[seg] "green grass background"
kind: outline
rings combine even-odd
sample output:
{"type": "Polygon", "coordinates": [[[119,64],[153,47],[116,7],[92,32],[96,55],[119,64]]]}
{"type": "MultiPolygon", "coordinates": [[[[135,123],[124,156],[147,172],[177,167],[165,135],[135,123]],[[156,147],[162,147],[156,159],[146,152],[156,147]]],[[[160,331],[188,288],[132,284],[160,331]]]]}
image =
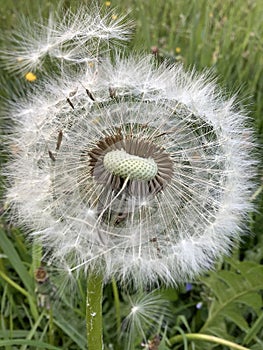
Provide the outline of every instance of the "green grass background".
{"type": "MultiPolygon", "coordinates": [[[[261,160],[262,155],[261,148],[263,135],[263,0],[165,0],[154,0],[150,1],[138,0],[115,0],[106,6],[106,2],[99,1],[103,11],[113,10],[116,15],[123,13],[133,20],[135,25],[134,33],[128,49],[151,54],[153,47],[157,47],[160,60],[165,59],[172,63],[181,61],[187,68],[195,67],[199,72],[209,67],[218,78],[218,82],[225,90],[227,94],[237,93],[241,102],[247,109],[259,144],[257,156],[261,160]]],[[[3,214],[0,226],[0,303],[1,313],[0,348],[7,349],[85,349],[85,339],[81,319],[85,319],[85,290],[80,281],[78,288],[79,301],[69,302],[66,295],[62,292],[63,308],[57,302],[54,310],[40,309],[37,305],[37,294],[33,274],[40,252],[26,243],[20,231],[4,218],[4,197],[0,199],[0,209],[3,214]]],[[[239,249],[235,251],[231,261],[218,267],[218,275],[224,270],[230,271],[233,264],[246,263],[254,264],[255,268],[259,268],[263,260],[263,221],[262,214],[263,208],[262,191],[263,175],[260,165],[257,190],[254,196],[257,210],[251,215],[248,225],[250,232],[239,249]]],[[[211,311],[211,305],[198,312],[192,307],[197,301],[211,296],[205,287],[207,283],[214,294],[216,288],[211,281],[197,284],[189,296],[184,289],[164,291],[164,295],[172,299],[174,316],[184,333],[190,329],[196,333],[207,324],[207,316],[211,311]],[[182,323],[177,320],[180,315],[182,323]]],[[[34,21],[38,21],[41,16],[46,16],[49,10],[59,5],[76,8],[83,3],[91,4],[91,1],[70,1],[0,0],[0,46],[5,40],[5,36],[10,30],[19,28],[19,17],[21,13],[34,21]]],[[[262,335],[263,319],[251,303],[253,310],[239,317],[236,309],[232,321],[235,325],[223,322],[218,328],[227,329],[221,335],[255,349],[263,349],[260,339],[262,335]],[[245,318],[248,328],[243,324],[245,318]]],[[[105,289],[105,323],[115,317],[111,286],[105,289]]],[[[2,93],[13,78],[9,77],[7,73],[1,71],[2,93]]],[[[213,345],[195,345],[191,344],[188,349],[213,349],[213,345]]],[[[105,337],[107,344],[113,341],[110,336],[112,328],[105,326],[105,337]]],[[[52,284],[45,291],[41,291],[40,295],[52,295],[52,284]]],[[[175,326],[170,332],[170,338],[179,331],[175,326]]],[[[4,133],[5,122],[0,115],[0,125],[4,133]]],[[[20,85],[18,80],[9,86],[20,85]]],[[[177,349],[187,349],[182,345],[178,345],[177,349]]],[[[214,349],[227,349],[221,345],[214,349]]],[[[125,349],[116,344],[116,349],[125,349]]],[[[137,349],[142,348],[137,341],[137,349]]],[[[238,285],[232,288],[237,292],[238,285]]],[[[164,344],[160,350],[167,349],[164,344]]],[[[4,151],[1,159],[4,162],[4,151]]],[[[112,349],[108,344],[106,349],[112,349]]]]}

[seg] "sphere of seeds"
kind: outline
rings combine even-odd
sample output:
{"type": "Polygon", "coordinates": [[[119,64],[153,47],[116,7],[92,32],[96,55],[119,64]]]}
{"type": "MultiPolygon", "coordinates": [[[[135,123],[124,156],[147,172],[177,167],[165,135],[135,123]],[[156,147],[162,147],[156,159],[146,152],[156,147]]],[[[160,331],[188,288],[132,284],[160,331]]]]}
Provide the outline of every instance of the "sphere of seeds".
{"type": "Polygon", "coordinates": [[[16,127],[8,142],[13,151],[11,160],[6,170],[10,183],[6,198],[14,208],[18,221],[29,228],[33,237],[40,240],[52,262],[67,265],[69,271],[99,271],[104,274],[106,282],[113,276],[118,280],[124,282],[152,284],[160,282],[167,284],[180,283],[191,279],[213,265],[215,259],[228,252],[240,236],[240,227],[245,214],[251,209],[249,198],[251,193],[254,162],[250,155],[253,144],[250,130],[245,127],[246,116],[236,111],[234,100],[224,100],[221,93],[207,76],[187,73],[179,66],[154,68],[148,58],[121,58],[117,56],[114,63],[106,59],[99,64],[71,75],[66,73],[56,81],[52,78],[22,100],[11,106],[7,112],[16,120],[16,127]]]}

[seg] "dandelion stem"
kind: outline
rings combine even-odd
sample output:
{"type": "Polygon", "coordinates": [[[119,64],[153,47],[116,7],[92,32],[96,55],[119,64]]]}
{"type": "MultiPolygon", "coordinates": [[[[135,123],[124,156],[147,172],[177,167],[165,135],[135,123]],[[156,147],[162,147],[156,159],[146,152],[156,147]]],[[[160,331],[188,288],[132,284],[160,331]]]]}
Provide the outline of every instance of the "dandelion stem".
{"type": "Polygon", "coordinates": [[[103,350],[103,344],[102,321],[102,305],[103,283],[103,276],[95,273],[90,273],[88,277],[87,288],[86,313],[87,337],[88,346],[88,350],[103,350]]]}
{"type": "Polygon", "coordinates": [[[112,287],[114,298],[115,310],[117,326],[118,340],[120,337],[121,322],[120,309],[120,302],[118,289],[116,281],[113,277],[112,280],[112,287]]]}
{"type": "Polygon", "coordinates": [[[213,336],[205,334],[191,333],[193,334],[188,334],[178,335],[174,337],[172,337],[169,341],[171,345],[181,342],[185,339],[190,340],[197,340],[210,342],[227,346],[231,349],[242,350],[250,350],[247,348],[227,340],[213,336]]]}
{"type": "Polygon", "coordinates": [[[32,271],[33,277],[35,272],[41,265],[42,257],[42,245],[39,243],[35,241],[33,241],[32,248],[32,271]]]}

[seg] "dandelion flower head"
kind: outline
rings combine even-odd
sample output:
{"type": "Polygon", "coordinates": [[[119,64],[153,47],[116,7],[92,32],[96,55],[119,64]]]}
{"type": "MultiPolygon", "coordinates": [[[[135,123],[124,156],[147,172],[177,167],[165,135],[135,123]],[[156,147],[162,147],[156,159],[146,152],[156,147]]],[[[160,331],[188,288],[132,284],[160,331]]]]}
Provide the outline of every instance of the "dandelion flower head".
{"type": "MultiPolygon", "coordinates": [[[[15,128],[8,137],[8,145],[14,150],[6,170],[10,183],[7,193],[7,199],[16,215],[18,222],[30,230],[30,236],[41,241],[49,260],[55,264],[67,264],[71,271],[98,271],[104,274],[106,281],[113,276],[119,281],[126,282],[152,284],[159,282],[174,284],[187,281],[212,266],[218,257],[229,252],[232,246],[239,240],[242,220],[251,208],[249,201],[253,171],[253,161],[250,154],[253,144],[250,131],[246,126],[246,115],[237,111],[234,98],[226,99],[208,74],[185,72],[181,65],[156,67],[151,58],[138,55],[125,56],[115,51],[106,52],[95,65],[83,65],[83,49],[81,43],[86,40],[84,36],[75,35],[80,45],[74,45],[75,62],[80,69],[67,69],[56,79],[52,76],[41,83],[27,96],[9,105],[8,114],[15,122],[15,128]]],[[[71,18],[76,33],[85,28],[86,18],[77,15],[77,19],[71,18]]],[[[62,39],[63,35],[61,28],[55,28],[56,40],[62,39]]],[[[117,40],[123,33],[117,31],[117,40]]],[[[32,68],[29,60],[26,69],[32,68]]]]}

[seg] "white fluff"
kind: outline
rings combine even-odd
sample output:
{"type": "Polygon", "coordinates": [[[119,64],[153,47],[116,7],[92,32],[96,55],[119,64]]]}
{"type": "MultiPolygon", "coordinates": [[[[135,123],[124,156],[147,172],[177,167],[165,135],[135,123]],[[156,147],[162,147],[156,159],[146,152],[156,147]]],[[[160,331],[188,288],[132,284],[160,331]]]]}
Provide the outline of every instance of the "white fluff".
{"type": "Polygon", "coordinates": [[[131,32],[129,23],[125,23],[123,16],[111,18],[113,14],[110,10],[106,15],[102,16],[98,10],[98,7],[94,5],[93,7],[87,8],[83,6],[79,6],[77,11],[74,13],[69,10],[65,13],[61,11],[57,14],[51,13],[48,20],[41,19],[41,23],[36,23],[32,25],[26,18],[21,23],[20,29],[13,32],[9,38],[8,43],[5,49],[1,51],[2,58],[5,59],[5,69],[16,70],[25,73],[32,71],[39,70],[43,64],[53,62],[61,65],[84,64],[98,60],[98,45],[101,46],[106,43],[104,49],[108,49],[110,42],[125,41],[129,38],[131,32]]]}
{"type": "Polygon", "coordinates": [[[82,65],[83,49],[93,38],[114,36],[119,39],[126,37],[127,31],[125,27],[111,26],[105,32],[100,17],[96,15],[87,27],[88,15],[82,11],[71,15],[59,25],[52,23],[45,27],[41,27],[35,38],[25,37],[14,53],[7,53],[6,57],[23,56],[23,68],[38,67],[44,54],[53,55],[61,47],[60,43],[70,41],[72,57],[80,57],[80,73],[71,74],[69,69],[56,79],[50,77],[24,99],[10,106],[7,113],[15,122],[15,129],[8,142],[13,151],[11,159],[5,171],[9,181],[7,200],[12,206],[19,222],[31,230],[30,236],[40,240],[48,253],[51,262],[71,267],[71,271],[94,269],[103,273],[107,282],[112,276],[122,282],[153,284],[160,282],[167,284],[177,284],[193,278],[213,266],[216,259],[227,253],[240,238],[242,221],[251,208],[249,200],[254,172],[254,161],[251,155],[253,144],[250,130],[246,128],[246,114],[236,111],[234,99],[226,100],[208,74],[187,73],[180,65],[155,67],[149,57],[124,57],[117,53],[113,61],[106,57],[98,64],[84,69],[82,65]],[[118,128],[127,139],[132,125],[134,138],[145,139],[161,147],[169,156],[173,163],[173,175],[168,185],[156,194],[140,197],[125,191],[125,185],[118,193],[109,190],[105,194],[105,186],[96,182],[91,172],[87,155],[103,137],[115,135],[118,128]],[[123,214],[120,224],[114,224],[110,216],[118,210],[123,214]],[[28,45],[32,43],[32,58],[28,54],[28,45]],[[58,148],[58,136],[62,131],[63,137],[58,148]]]}

